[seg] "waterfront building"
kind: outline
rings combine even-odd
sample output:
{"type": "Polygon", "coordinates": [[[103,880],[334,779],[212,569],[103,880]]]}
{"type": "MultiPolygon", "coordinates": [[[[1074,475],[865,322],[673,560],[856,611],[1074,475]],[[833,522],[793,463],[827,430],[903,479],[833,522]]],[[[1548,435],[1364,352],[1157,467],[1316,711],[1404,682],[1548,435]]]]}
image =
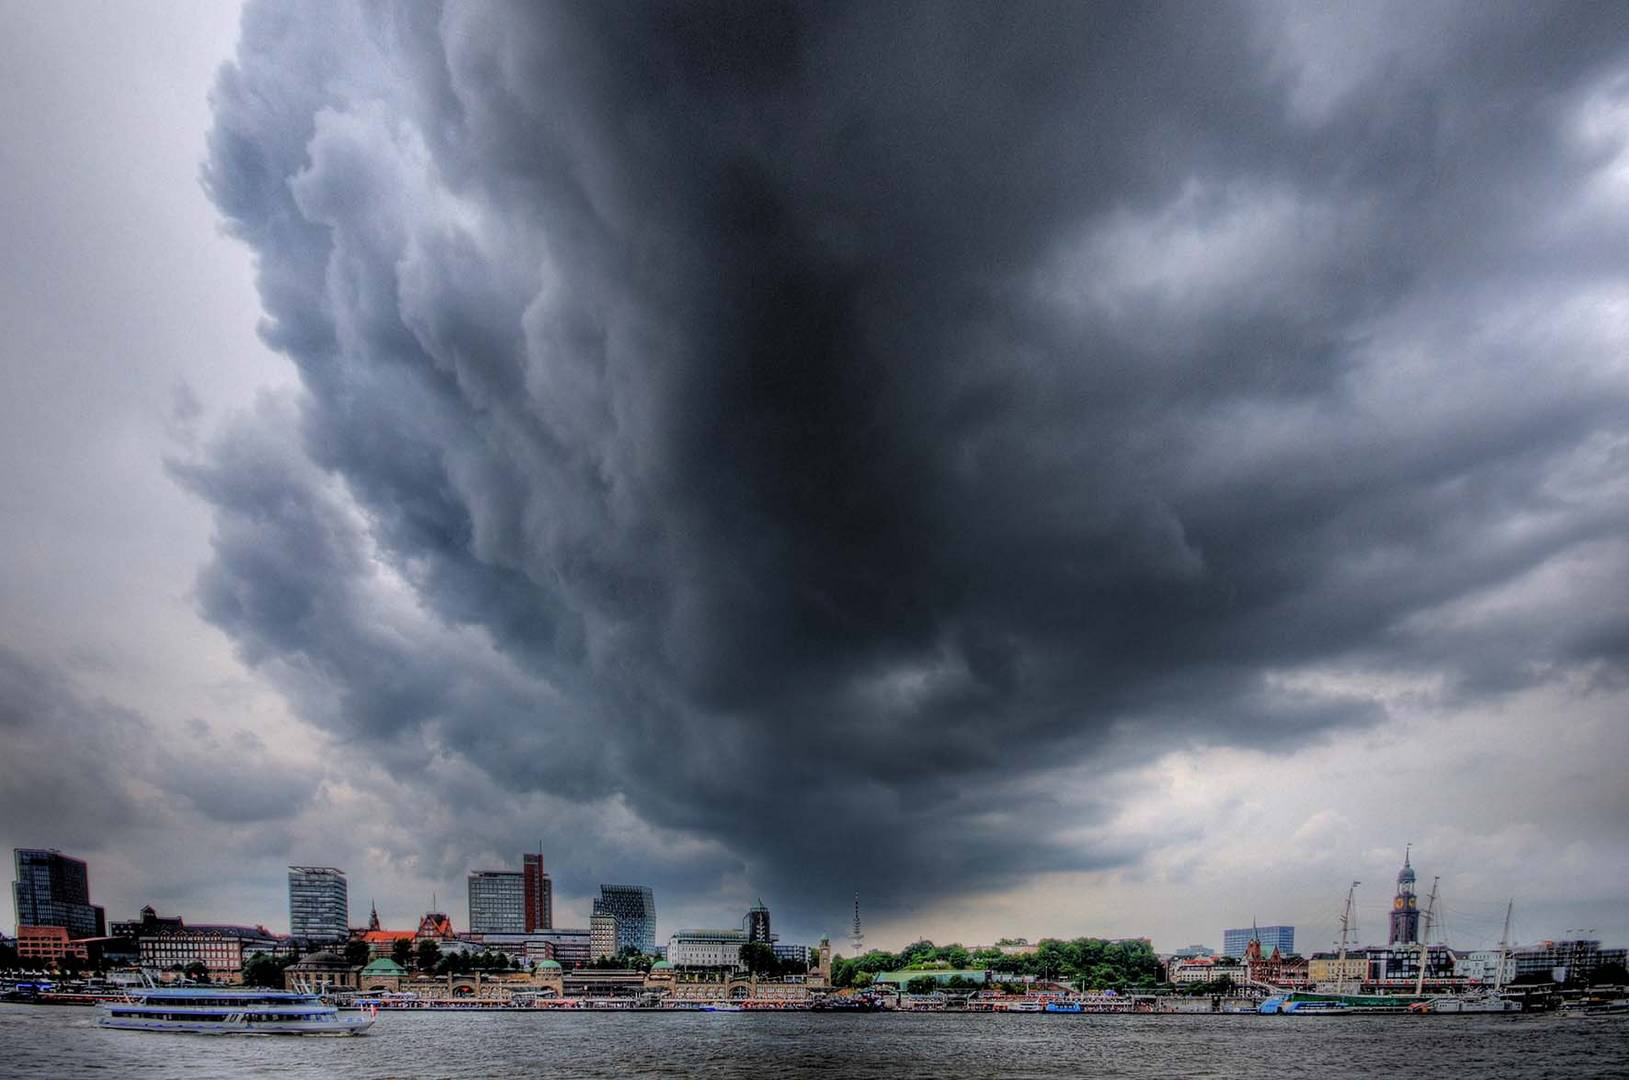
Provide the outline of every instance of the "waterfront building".
{"type": "Polygon", "coordinates": [[[288,881],[291,936],[303,943],[344,942],[349,938],[348,885],[344,872],[333,867],[289,866],[288,881]]]}
{"type": "Polygon", "coordinates": [[[1313,985],[1360,986],[1370,979],[1370,963],[1366,954],[1349,950],[1344,961],[1338,952],[1315,952],[1308,960],[1308,979],[1313,985]]]}
{"type": "Polygon", "coordinates": [[[598,960],[604,957],[617,955],[621,950],[619,921],[615,915],[609,912],[596,909],[590,919],[590,950],[592,959],[598,960]]]}
{"type": "Polygon", "coordinates": [[[1410,862],[1410,848],[1406,846],[1404,863],[1397,877],[1397,888],[1389,918],[1388,945],[1418,944],[1419,939],[1420,913],[1418,909],[1418,899],[1415,893],[1416,876],[1410,862]]]}
{"type": "Polygon", "coordinates": [[[418,937],[417,930],[396,930],[370,929],[362,934],[362,940],[367,944],[370,957],[393,957],[397,940],[406,940],[410,947],[415,946],[418,937]]]}
{"type": "Polygon", "coordinates": [[[150,933],[144,932],[138,938],[139,961],[143,967],[165,970],[201,963],[214,981],[237,981],[244,965],[256,952],[274,958],[291,955],[295,947],[290,939],[279,937],[262,926],[251,927],[225,924],[186,926],[178,918],[173,924],[166,921],[150,933]]]}
{"type": "Polygon", "coordinates": [[[561,991],[564,996],[572,998],[594,997],[598,998],[617,997],[636,997],[644,991],[647,978],[646,973],[633,969],[588,969],[565,973],[561,979],[561,991]]]}
{"type": "Polygon", "coordinates": [[[1259,941],[1262,951],[1269,953],[1276,949],[1283,957],[1295,953],[1295,926],[1280,925],[1256,926],[1224,930],[1221,954],[1238,959],[1243,959],[1251,941],[1259,941]]]}
{"type": "Polygon", "coordinates": [[[1484,985],[1507,984],[1513,982],[1517,974],[1516,956],[1506,951],[1503,956],[1503,970],[1501,974],[1501,949],[1482,949],[1457,954],[1455,960],[1455,974],[1472,983],[1484,985]]]}
{"type": "Polygon", "coordinates": [[[165,928],[179,928],[184,924],[181,916],[158,916],[155,909],[150,905],[143,905],[136,919],[115,921],[110,927],[110,934],[115,937],[134,940],[144,936],[150,936],[165,928]]]}
{"type": "Polygon", "coordinates": [[[592,958],[592,933],[590,928],[562,928],[557,927],[527,935],[528,943],[528,957],[539,953],[543,958],[555,960],[565,969],[573,969],[590,962],[592,958]]]}
{"type": "MultiPolygon", "coordinates": [[[[1367,959],[1371,981],[1381,988],[1395,992],[1406,992],[1418,983],[1420,955],[1419,944],[1402,946],[1368,947],[1348,954],[1362,955],[1367,959]]],[[[1431,945],[1426,950],[1426,982],[1439,988],[1447,987],[1464,981],[1456,976],[1455,956],[1449,948],[1443,945],[1431,945]]]]}
{"type": "Polygon", "coordinates": [[[1264,954],[1260,940],[1251,940],[1243,958],[1246,977],[1251,982],[1261,983],[1281,988],[1303,988],[1309,981],[1309,962],[1298,955],[1282,953],[1277,947],[1273,948],[1270,953],[1264,954]]]}
{"type": "Polygon", "coordinates": [[[907,970],[877,973],[873,983],[903,988],[913,980],[924,977],[932,978],[938,985],[944,985],[957,978],[982,985],[992,981],[992,973],[985,969],[933,969],[925,970],[907,969],[907,970]]]}
{"type": "Polygon", "coordinates": [[[14,852],[15,876],[13,888],[19,942],[24,927],[62,927],[70,939],[101,937],[106,934],[104,909],[90,902],[87,865],[83,860],[68,856],[55,849],[34,849],[16,848],[14,852]]]}
{"type": "MultiPolygon", "coordinates": [[[[481,949],[504,953],[524,964],[535,964],[544,960],[555,960],[555,936],[551,931],[526,934],[488,934],[478,935],[481,949]]],[[[584,960],[588,959],[588,951],[585,947],[584,960]]]]}
{"type": "Polygon", "coordinates": [[[455,941],[457,937],[449,916],[443,912],[428,912],[421,918],[416,938],[421,940],[428,939],[435,940],[443,944],[455,941]]]}
{"type": "Polygon", "coordinates": [[[524,933],[553,929],[552,892],[552,881],[544,869],[543,855],[541,850],[534,855],[529,853],[523,856],[524,902],[524,933]]]}
{"type": "Polygon", "coordinates": [[[362,968],[357,977],[357,988],[371,993],[399,991],[411,977],[408,971],[389,957],[377,957],[372,959],[362,968]]]}
{"type": "Polygon", "coordinates": [[[1211,957],[1215,955],[1215,951],[1205,946],[1196,944],[1184,946],[1176,950],[1171,956],[1176,959],[1186,959],[1198,957],[1211,957]]]}
{"type": "Polygon", "coordinates": [[[1237,983],[1243,981],[1245,974],[1243,966],[1236,958],[1225,956],[1196,956],[1177,961],[1168,967],[1168,981],[1178,985],[1213,982],[1225,976],[1237,983]]]}
{"type": "Polygon", "coordinates": [[[646,954],[654,954],[656,950],[656,908],[652,889],[647,886],[601,884],[599,897],[593,901],[593,914],[610,914],[616,918],[619,936],[619,949],[633,947],[646,954]]]}
{"type": "Polygon", "coordinates": [[[359,987],[362,966],[352,964],[343,956],[333,951],[321,950],[304,956],[283,969],[284,989],[324,993],[334,990],[355,989],[359,987]]]}
{"type": "Polygon", "coordinates": [[[743,924],[749,942],[772,943],[777,939],[771,931],[771,917],[768,909],[760,898],[744,917],[743,924]]]}
{"type": "Polygon", "coordinates": [[[44,965],[58,962],[70,957],[86,963],[91,957],[85,939],[71,939],[65,927],[54,926],[20,926],[15,944],[19,960],[29,965],[44,965]]]}
{"type": "Polygon", "coordinates": [[[740,966],[740,948],[749,941],[746,929],[680,929],[670,936],[667,948],[666,958],[673,968],[684,970],[709,969],[734,969],[740,966]]]}
{"type": "Polygon", "coordinates": [[[773,942],[772,947],[774,953],[778,960],[802,965],[806,967],[811,964],[811,949],[804,945],[792,945],[773,942]]]}
{"type": "Polygon", "coordinates": [[[1556,941],[1545,941],[1511,950],[1516,977],[1537,976],[1558,983],[1590,979],[1600,967],[1608,965],[1626,966],[1626,950],[1622,948],[1603,949],[1598,939],[1568,939],[1556,941]]]}
{"type": "Polygon", "coordinates": [[[969,950],[975,952],[987,951],[994,949],[1000,952],[1003,956],[1022,956],[1035,954],[1040,947],[1022,936],[1017,938],[1002,938],[992,946],[976,946],[969,950]]]}
{"type": "Polygon", "coordinates": [[[523,871],[472,871],[468,876],[469,922],[470,932],[474,934],[519,934],[526,932],[526,898],[523,871]]]}

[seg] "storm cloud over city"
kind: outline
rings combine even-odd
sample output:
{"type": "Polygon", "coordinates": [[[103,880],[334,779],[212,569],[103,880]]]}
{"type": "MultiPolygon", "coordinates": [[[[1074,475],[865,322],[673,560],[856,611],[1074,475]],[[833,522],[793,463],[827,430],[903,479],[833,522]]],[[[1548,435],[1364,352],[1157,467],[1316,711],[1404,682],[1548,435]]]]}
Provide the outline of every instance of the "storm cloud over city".
{"type": "MultiPolygon", "coordinates": [[[[146,901],[278,924],[287,863],[336,864],[398,923],[541,844],[567,913],[604,881],[650,882],[666,928],[733,921],[760,894],[794,938],[842,933],[858,891],[876,943],[1052,934],[1152,935],[1165,948],[1261,919],[1303,924],[1318,944],[1355,878],[1383,905],[1407,841],[1473,937],[1492,938],[1509,896],[1532,933],[1628,934],[1629,412],[1629,11],[1619,6],[250,4],[169,116],[131,116],[130,158],[167,154],[191,172],[168,219],[136,193],[82,249],[51,244],[47,226],[145,181],[108,156],[104,191],[52,180],[54,90],[73,82],[9,43],[40,98],[31,117],[4,120],[42,153],[14,164],[0,226],[40,233],[36,265],[5,269],[7,462],[0,543],[0,841],[68,849],[93,861],[93,890],[123,918],[146,901]],[[154,146],[141,123],[180,133],[154,146]]],[[[73,34],[37,11],[30,34],[73,34]]]]}

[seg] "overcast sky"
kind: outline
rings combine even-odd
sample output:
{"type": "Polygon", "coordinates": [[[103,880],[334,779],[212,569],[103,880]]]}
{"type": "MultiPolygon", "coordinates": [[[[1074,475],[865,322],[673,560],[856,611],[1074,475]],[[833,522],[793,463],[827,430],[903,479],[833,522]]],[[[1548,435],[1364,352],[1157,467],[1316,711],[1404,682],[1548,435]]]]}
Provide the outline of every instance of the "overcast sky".
{"type": "Polygon", "coordinates": [[[0,613],[0,845],[57,847],[89,859],[94,898],[121,919],[145,903],[195,919],[287,924],[285,864],[336,864],[350,875],[352,917],[406,927],[435,900],[464,925],[466,875],[544,847],[562,925],[582,925],[599,881],[652,883],[662,926],[731,925],[761,895],[789,940],[844,936],[858,890],[871,944],[1091,934],[1217,945],[1224,926],[1295,922],[1304,952],[1329,943],[1348,883],[1360,878],[1360,937],[1378,941],[1405,842],[1426,887],[1439,874],[1450,943],[1492,944],[1509,897],[1522,941],[1584,929],[1629,942],[1629,11],[1620,5],[699,6],[255,3],[0,3],[6,94],[0,101],[0,613]]]}

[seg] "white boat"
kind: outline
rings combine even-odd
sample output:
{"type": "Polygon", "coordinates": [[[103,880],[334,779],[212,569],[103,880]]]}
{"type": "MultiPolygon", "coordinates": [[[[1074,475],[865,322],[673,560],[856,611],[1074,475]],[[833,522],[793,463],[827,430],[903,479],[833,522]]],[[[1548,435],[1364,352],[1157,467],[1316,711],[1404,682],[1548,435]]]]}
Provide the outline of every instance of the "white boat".
{"type": "Polygon", "coordinates": [[[1411,1011],[1434,1014],[1498,1013],[1519,1012],[1521,1008],[1518,1002],[1505,999],[1493,994],[1478,994],[1474,995],[1436,997],[1420,1003],[1417,1007],[1411,1006],[1411,1011]]]}
{"type": "Polygon", "coordinates": [[[366,1031],[375,1021],[374,1011],[341,1013],[335,1006],[324,1002],[318,995],[288,991],[193,987],[185,988],[148,988],[131,990],[126,1000],[102,1003],[99,1026],[116,1029],[204,1034],[277,1035],[355,1035],[366,1031]]]}

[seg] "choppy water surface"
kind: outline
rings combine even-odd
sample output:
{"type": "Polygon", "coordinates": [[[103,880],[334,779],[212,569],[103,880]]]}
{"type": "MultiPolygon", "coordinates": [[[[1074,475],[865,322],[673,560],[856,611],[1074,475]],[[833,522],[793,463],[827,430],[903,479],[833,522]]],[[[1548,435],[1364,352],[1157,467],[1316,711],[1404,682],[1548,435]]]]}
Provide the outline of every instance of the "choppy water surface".
{"type": "Polygon", "coordinates": [[[0,1076],[162,1078],[316,1076],[341,1078],[612,1077],[696,1075],[735,1077],[820,1075],[848,1077],[1350,1077],[1388,1074],[1424,1076],[1583,1077],[1629,1075],[1629,1018],[1492,1017],[1275,1017],[1027,1015],[540,1013],[385,1013],[368,1036],[341,1039],[208,1037],[102,1030],[92,1009],[0,1005],[0,1076]]]}

